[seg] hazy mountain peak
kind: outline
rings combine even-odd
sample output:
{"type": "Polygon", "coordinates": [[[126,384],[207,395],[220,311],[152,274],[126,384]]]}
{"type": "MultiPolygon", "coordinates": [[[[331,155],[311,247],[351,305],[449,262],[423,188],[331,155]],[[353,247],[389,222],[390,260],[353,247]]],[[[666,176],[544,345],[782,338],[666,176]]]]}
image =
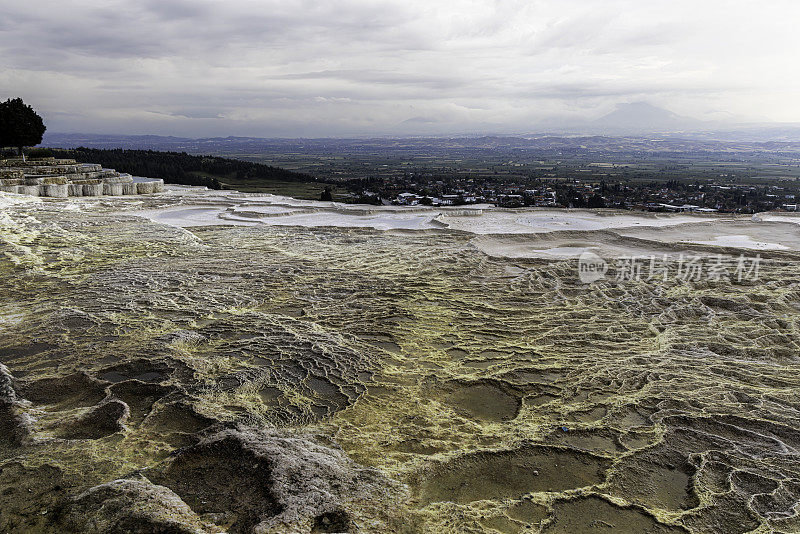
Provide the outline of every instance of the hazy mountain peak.
{"type": "Polygon", "coordinates": [[[658,107],[646,102],[635,102],[631,103],[622,103],[617,105],[615,110],[604,116],[594,121],[595,126],[611,129],[650,130],[683,128],[700,125],[701,121],[691,118],[678,115],[666,109],[658,107]]]}

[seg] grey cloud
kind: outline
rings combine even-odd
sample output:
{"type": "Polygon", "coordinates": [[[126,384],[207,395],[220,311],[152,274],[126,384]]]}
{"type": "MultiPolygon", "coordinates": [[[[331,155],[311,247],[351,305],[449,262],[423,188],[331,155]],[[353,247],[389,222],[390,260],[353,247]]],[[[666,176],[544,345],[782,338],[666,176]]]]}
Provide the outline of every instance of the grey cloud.
{"type": "Polygon", "coordinates": [[[186,110],[175,110],[170,112],[164,113],[163,112],[150,110],[151,113],[163,114],[174,117],[193,119],[220,119],[224,118],[224,114],[220,112],[215,112],[211,110],[203,109],[195,110],[190,109],[186,110]]]}
{"type": "Polygon", "coordinates": [[[387,71],[364,69],[333,70],[287,74],[265,78],[277,80],[315,80],[336,79],[358,83],[395,85],[404,86],[408,85],[421,86],[433,89],[451,89],[468,85],[473,82],[468,79],[442,75],[435,75],[422,73],[387,71]]]}
{"type": "Polygon", "coordinates": [[[432,124],[440,122],[439,120],[433,118],[427,117],[413,117],[402,122],[405,124],[432,124]]]}
{"type": "Polygon", "coordinates": [[[148,0],[141,3],[143,7],[163,21],[202,19],[210,14],[209,6],[203,2],[183,0],[172,0],[168,2],[163,0],[148,0]]]}
{"type": "Polygon", "coordinates": [[[594,1],[454,0],[448,3],[425,0],[343,0],[334,3],[309,0],[146,0],[139,2],[113,0],[101,7],[91,0],[67,0],[57,3],[36,0],[8,5],[0,22],[0,93],[38,102],[54,128],[163,133],[276,135],[280,134],[374,132],[403,127],[471,129],[481,125],[512,128],[557,115],[589,117],[620,102],[653,99],[681,114],[703,115],[722,108],[739,116],[756,107],[759,114],[800,121],[800,107],[792,96],[800,87],[800,73],[785,66],[794,64],[791,22],[800,18],[800,4],[779,0],[769,3],[676,0],[667,5],[621,0],[594,1]],[[746,23],[746,37],[730,30],[746,23]]]}
{"type": "Polygon", "coordinates": [[[549,26],[538,35],[533,45],[534,50],[566,48],[576,48],[589,47],[596,43],[603,33],[610,17],[605,15],[601,17],[591,16],[582,16],[574,19],[560,20],[549,26]]]}

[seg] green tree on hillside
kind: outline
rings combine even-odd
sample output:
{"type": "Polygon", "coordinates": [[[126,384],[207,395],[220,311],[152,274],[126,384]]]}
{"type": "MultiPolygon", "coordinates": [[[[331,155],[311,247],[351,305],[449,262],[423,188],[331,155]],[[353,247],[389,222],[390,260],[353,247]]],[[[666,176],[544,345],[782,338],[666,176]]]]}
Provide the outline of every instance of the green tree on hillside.
{"type": "Polygon", "coordinates": [[[18,148],[20,156],[25,157],[23,149],[26,146],[34,146],[40,144],[46,128],[41,117],[29,106],[24,103],[20,97],[0,103],[0,147],[14,147],[18,148]]]}

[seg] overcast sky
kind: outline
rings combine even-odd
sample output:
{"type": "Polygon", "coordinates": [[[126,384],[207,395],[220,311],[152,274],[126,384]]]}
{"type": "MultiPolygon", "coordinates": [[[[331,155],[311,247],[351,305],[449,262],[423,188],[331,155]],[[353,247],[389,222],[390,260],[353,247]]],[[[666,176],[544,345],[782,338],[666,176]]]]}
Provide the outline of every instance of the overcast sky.
{"type": "Polygon", "coordinates": [[[4,1],[0,23],[0,98],[20,96],[43,114],[50,131],[190,135],[324,136],[399,133],[532,132],[553,124],[600,116],[619,103],[645,101],[694,118],[800,122],[800,1],[796,0],[636,0],[432,0],[250,1],[246,0],[42,1],[4,1]]]}

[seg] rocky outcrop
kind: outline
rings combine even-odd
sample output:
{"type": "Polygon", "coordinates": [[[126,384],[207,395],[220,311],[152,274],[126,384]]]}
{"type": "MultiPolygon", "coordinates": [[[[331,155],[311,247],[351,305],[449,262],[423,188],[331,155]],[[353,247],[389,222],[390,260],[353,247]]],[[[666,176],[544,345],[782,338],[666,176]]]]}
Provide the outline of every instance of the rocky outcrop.
{"type": "Polygon", "coordinates": [[[66,531],[102,534],[120,534],[134,532],[168,534],[198,534],[208,532],[192,509],[168,488],[150,483],[146,481],[121,479],[94,487],[78,495],[67,507],[62,519],[63,527],[66,531]]]}
{"type": "Polygon", "coordinates": [[[340,449],[321,444],[312,437],[276,431],[263,431],[240,426],[209,433],[196,444],[179,450],[163,465],[148,473],[148,477],[174,491],[194,512],[219,517],[230,533],[268,532],[278,524],[318,532],[351,532],[352,522],[347,506],[349,502],[385,491],[390,484],[379,472],[359,467],[340,449]]]}
{"type": "Polygon", "coordinates": [[[5,365],[0,364],[0,446],[15,447],[20,446],[30,439],[30,422],[28,417],[22,410],[22,401],[17,397],[14,385],[14,379],[5,365]]]}
{"type": "Polygon", "coordinates": [[[7,367],[0,363],[0,402],[6,402],[11,403],[16,400],[16,392],[14,388],[14,383],[13,378],[7,367]]]}

